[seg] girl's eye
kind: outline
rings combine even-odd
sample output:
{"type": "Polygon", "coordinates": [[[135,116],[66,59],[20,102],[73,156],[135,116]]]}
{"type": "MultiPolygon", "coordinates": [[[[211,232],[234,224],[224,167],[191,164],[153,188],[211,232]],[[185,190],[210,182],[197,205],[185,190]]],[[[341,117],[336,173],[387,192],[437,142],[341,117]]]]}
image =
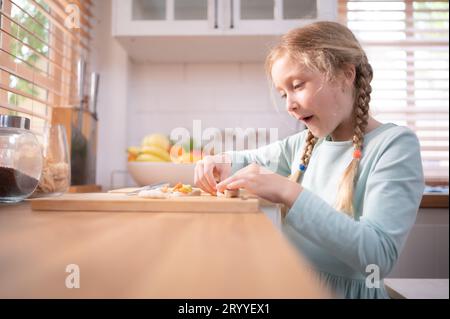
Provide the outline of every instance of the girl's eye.
{"type": "Polygon", "coordinates": [[[286,99],[286,94],[281,94],[281,99],[286,99]]]}
{"type": "Polygon", "coordinates": [[[303,87],[304,83],[305,82],[302,82],[294,84],[294,89],[298,89],[302,87],[303,87]]]}

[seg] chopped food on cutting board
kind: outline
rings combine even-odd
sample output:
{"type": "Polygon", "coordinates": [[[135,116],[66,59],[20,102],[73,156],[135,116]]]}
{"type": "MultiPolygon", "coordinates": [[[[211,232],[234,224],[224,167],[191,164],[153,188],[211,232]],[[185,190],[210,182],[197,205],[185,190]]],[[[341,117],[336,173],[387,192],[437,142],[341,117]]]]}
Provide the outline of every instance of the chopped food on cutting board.
{"type": "MultiPolygon", "coordinates": [[[[138,197],[146,198],[150,198],[161,199],[172,197],[197,196],[201,196],[201,190],[198,188],[194,188],[188,184],[177,183],[174,187],[165,186],[148,190],[142,190],[138,193],[138,197]]],[[[218,191],[216,194],[217,197],[234,198],[240,197],[240,189],[230,190],[226,189],[223,193],[218,191]]]]}
{"type": "Polygon", "coordinates": [[[233,198],[238,197],[240,196],[240,192],[239,189],[229,190],[227,189],[223,192],[225,193],[217,192],[217,196],[220,197],[233,198]]]}
{"type": "Polygon", "coordinates": [[[157,199],[173,197],[194,196],[201,196],[201,190],[197,188],[193,188],[191,185],[187,184],[178,183],[173,187],[164,186],[159,188],[148,190],[143,190],[138,193],[138,197],[149,198],[157,198],[157,199]]]}

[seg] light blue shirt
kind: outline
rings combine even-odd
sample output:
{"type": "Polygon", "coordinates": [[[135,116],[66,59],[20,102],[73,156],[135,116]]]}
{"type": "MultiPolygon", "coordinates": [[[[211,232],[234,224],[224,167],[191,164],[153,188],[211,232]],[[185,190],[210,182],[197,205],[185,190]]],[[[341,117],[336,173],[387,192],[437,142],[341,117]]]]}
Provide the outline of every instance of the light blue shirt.
{"type": "MultiPolygon", "coordinates": [[[[364,136],[363,155],[360,163],[358,177],[354,192],[354,219],[334,208],[338,185],[345,169],[352,159],[353,147],[351,141],[335,142],[328,139],[320,139],[316,144],[310,160],[309,166],[300,182],[304,188],[287,214],[283,226],[283,232],[294,246],[307,258],[314,267],[323,283],[334,291],[338,297],[351,298],[388,298],[382,279],[389,274],[399,257],[409,232],[414,224],[425,186],[420,151],[420,144],[415,134],[408,128],[389,123],[379,126],[364,136]],[[381,281],[374,281],[378,273],[381,281]]],[[[252,162],[265,166],[277,173],[286,177],[298,169],[300,157],[304,146],[306,130],[285,139],[254,150],[231,152],[233,173],[252,162]]]]}

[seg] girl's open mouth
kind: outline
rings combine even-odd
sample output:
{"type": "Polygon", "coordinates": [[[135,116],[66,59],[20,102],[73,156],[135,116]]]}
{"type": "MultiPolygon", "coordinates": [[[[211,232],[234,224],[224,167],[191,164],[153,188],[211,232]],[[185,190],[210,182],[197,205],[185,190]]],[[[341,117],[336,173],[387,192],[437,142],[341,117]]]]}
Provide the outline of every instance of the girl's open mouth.
{"type": "Polygon", "coordinates": [[[302,121],[306,124],[310,122],[313,117],[314,116],[307,116],[309,117],[305,117],[300,120],[302,121]]]}

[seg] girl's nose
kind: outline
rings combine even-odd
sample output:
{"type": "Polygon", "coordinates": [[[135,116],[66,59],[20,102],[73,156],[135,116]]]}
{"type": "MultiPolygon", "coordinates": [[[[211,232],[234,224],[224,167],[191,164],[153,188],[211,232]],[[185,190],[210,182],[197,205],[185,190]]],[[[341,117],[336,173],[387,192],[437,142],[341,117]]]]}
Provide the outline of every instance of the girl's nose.
{"type": "Polygon", "coordinates": [[[294,101],[291,97],[287,96],[286,99],[286,107],[287,111],[293,111],[298,108],[298,106],[296,102],[297,101],[294,101]]]}

